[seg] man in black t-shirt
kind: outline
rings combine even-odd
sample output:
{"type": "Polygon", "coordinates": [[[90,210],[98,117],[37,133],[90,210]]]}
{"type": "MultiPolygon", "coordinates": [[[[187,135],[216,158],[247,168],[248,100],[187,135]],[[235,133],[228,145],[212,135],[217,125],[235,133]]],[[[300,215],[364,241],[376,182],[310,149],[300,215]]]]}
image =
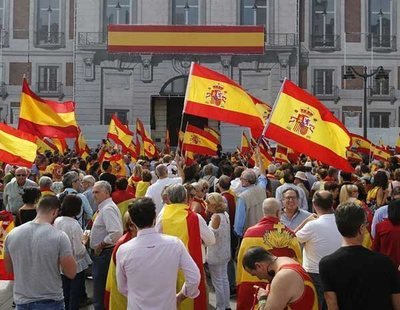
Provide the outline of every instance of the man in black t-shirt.
{"type": "Polygon", "coordinates": [[[336,223],[339,231],[343,237],[343,246],[335,252],[323,258],[319,264],[320,276],[323,284],[325,299],[329,309],[349,309],[353,310],[358,309],[378,309],[382,310],[387,309],[400,309],[400,285],[396,273],[396,268],[391,260],[387,256],[370,251],[362,246],[363,237],[367,227],[365,212],[361,207],[351,203],[341,204],[336,210],[335,215],[336,223]]]}

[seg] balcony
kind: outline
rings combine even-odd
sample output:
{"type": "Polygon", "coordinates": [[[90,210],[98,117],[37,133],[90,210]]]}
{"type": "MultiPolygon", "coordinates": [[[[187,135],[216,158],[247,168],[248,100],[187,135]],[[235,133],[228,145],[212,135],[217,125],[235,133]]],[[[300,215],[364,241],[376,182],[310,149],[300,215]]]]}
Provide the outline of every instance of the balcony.
{"type": "Polygon", "coordinates": [[[389,101],[392,105],[397,100],[395,92],[396,92],[395,87],[391,86],[389,87],[383,87],[379,89],[380,88],[374,87],[369,87],[367,97],[368,95],[368,103],[370,103],[373,101],[389,101]]]}
{"type": "Polygon", "coordinates": [[[47,48],[60,48],[65,46],[65,33],[63,32],[35,32],[35,45],[36,47],[47,48]]]}
{"type": "Polygon", "coordinates": [[[295,34],[293,33],[266,33],[265,36],[266,48],[271,50],[290,50],[297,46],[297,39],[295,34]]]}
{"type": "Polygon", "coordinates": [[[0,84],[0,95],[3,100],[6,99],[7,95],[8,97],[7,87],[5,83],[3,82],[1,83],[0,84]]]}
{"type": "Polygon", "coordinates": [[[312,90],[315,97],[316,96],[319,100],[324,101],[334,101],[335,104],[341,99],[339,95],[339,87],[334,85],[328,85],[330,86],[319,84],[317,84],[312,86],[312,90]]]}
{"type": "Polygon", "coordinates": [[[63,88],[63,84],[59,82],[41,82],[37,83],[37,94],[42,97],[56,97],[60,99],[64,98],[63,88]]]}
{"type": "Polygon", "coordinates": [[[325,34],[327,35],[311,35],[311,41],[310,45],[312,50],[314,50],[324,52],[330,52],[340,50],[340,35],[331,35],[325,34]]]}
{"type": "Polygon", "coordinates": [[[396,36],[394,35],[381,35],[373,33],[370,33],[366,34],[366,39],[367,49],[371,51],[371,46],[373,46],[373,51],[376,52],[390,52],[395,51],[397,50],[396,43],[397,45],[396,36]]]}
{"type": "Polygon", "coordinates": [[[9,47],[9,32],[7,30],[1,29],[0,30],[0,46],[1,48],[8,47],[9,47]]]}
{"type": "Polygon", "coordinates": [[[78,48],[82,50],[97,50],[106,49],[107,45],[107,32],[79,32],[78,37],[78,48]]]}

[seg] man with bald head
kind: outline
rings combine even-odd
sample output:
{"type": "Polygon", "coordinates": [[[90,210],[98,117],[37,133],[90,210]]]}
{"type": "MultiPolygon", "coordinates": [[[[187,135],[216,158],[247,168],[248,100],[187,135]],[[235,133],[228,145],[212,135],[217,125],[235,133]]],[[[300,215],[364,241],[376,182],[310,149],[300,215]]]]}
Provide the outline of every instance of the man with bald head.
{"type": "Polygon", "coordinates": [[[249,248],[256,246],[261,246],[277,257],[286,256],[301,262],[301,251],[299,243],[293,232],[279,221],[279,218],[282,206],[280,201],[274,198],[268,198],[263,201],[262,208],[264,217],[255,225],[247,229],[242,241],[239,252],[237,266],[237,309],[252,309],[254,290],[253,285],[261,286],[265,287],[265,283],[261,282],[258,278],[251,275],[242,267],[243,256],[249,248]]]}
{"type": "Polygon", "coordinates": [[[242,237],[246,229],[258,223],[263,216],[262,205],[263,202],[266,197],[266,192],[267,180],[265,174],[261,174],[258,180],[255,171],[251,169],[247,169],[242,172],[240,179],[243,190],[238,196],[236,208],[234,230],[238,237],[242,237]]]}
{"type": "Polygon", "coordinates": [[[155,183],[149,186],[146,192],[145,197],[152,198],[156,206],[156,214],[158,215],[163,207],[163,203],[162,199],[161,194],[164,188],[172,184],[182,184],[184,176],[182,165],[183,164],[179,161],[179,157],[175,157],[175,161],[177,164],[179,177],[168,177],[168,167],[164,164],[160,164],[155,168],[155,173],[158,179],[155,183]]]}
{"type": "Polygon", "coordinates": [[[15,176],[6,186],[4,190],[3,197],[3,202],[5,209],[15,215],[16,215],[18,211],[24,203],[23,204],[22,197],[23,192],[24,194],[24,189],[34,187],[38,188],[38,184],[35,182],[28,179],[29,173],[29,169],[22,167],[20,167],[15,170],[15,176]]]}
{"type": "Polygon", "coordinates": [[[296,235],[300,243],[304,243],[303,252],[303,267],[309,274],[313,281],[317,291],[320,307],[322,309],[327,309],[324,299],[322,286],[319,274],[319,262],[323,257],[331,254],[341,247],[342,239],[336,224],[332,206],[333,204],[333,196],[331,192],[326,190],[322,190],[315,193],[312,200],[313,207],[316,213],[308,217],[296,230],[296,235]]]}

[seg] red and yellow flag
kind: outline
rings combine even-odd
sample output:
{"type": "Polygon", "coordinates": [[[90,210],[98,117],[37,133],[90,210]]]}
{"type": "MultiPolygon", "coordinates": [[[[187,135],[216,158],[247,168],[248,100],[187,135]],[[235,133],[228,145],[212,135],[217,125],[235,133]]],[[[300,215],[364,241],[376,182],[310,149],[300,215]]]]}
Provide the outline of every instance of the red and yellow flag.
{"type": "Polygon", "coordinates": [[[37,150],[36,137],[30,134],[14,128],[0,122],[0,155],[1,161],[9,164],[21,166],[26,167],[31,167],[35,159],[37,150]]]}
{"type": "Polygon", "coordinates": [[[51,139],[53,143],[56,147],[60,154],[64,154],[68,149],[68,146],[66,140],[63,138],[53,138],[51,139]]]}
{"type": "Polygon", "coordinates": [[[269,125],[266,131],[265,136],[294,149],[295,151],[303,153],[332,166],[342,170],[350,172],[354,170],[347,160],[346,152],[351,140],[350,134],[345,127],[319,100],[303,90],[290,81],[285,80],[271,116],[269,125]]]}
{"type": "Polygon", "coordinates": [[[351,148],[360,153],[361,153],[369,155],[370,153],[371,146],[371,142],[367,139],[359,135],[351,133],[351,148]]]}
{"type": "Polygon", "coordinates": [[[287,155],[288,155],[288,148],[282,145],[278,144],[277,144],[275,152],[275,161],[277,162],[284,163],[288,163],[290,162],[287,155]]]}
{"type": "Polygon", "coordinates": [[[246,135],[244,131],[242,131],[241,143],[241,147],[240,152],[242,155],[252,155],[253,152],[252,147],[250,144],[249,140],[246,135]]]}
{"type": "Polygon", "coordinates": [[[170,137],[168,127],[166,130],[164,145],[164,151],[163,149],[164,154],[169,154],[170,152],[170,137]]]}
{"type": "Polygon", "coordinates": [[[86,158],[89,154],[90,153],[90,149],[88,145],[87,144],[82,132],[79,127],[79,135],[75,141],[75,150],[76,154],[82,157],[82,158],[86,158]]]}
{"type": "Polygon", "coordinates": [[[137,136],[141,137],[142,142],[140,145],[140,155],[144,155],[150,158],[157,156],[158,152],[155,144],[150,135],[145,128],[141,120],[137,118],[136,128],[137,132],[137,136]]]}
{"type": "Polygon", "coordinates": [[[271,110],[269,106],[256,98],[250,95],[240,86],[232,80],[221,74],[194,63],[192,64],[188,81],[184,107],[184,113],[195,115],[239,125],[251,128],[253,136],[258,137],[261,135],[265,122],[271,110]]]}
{"type": "MultiPolygon", "coordinates": [[[[3,211],[0,211],[0,226],[2,230],[2,232],[0,236],[0,242],[3,248],[4,245],[7,234],[14,228],[14,219],[13,214],[5,210],[1,210],[3,211]]],[[[0,280],[14,280],[14,275],[7,272],[5,267],[4,260],[4,250],[2,249],[0,252],[0,280]]]]}
{"type": "Polygon", "coordinates": [[[347,157],[349,161],[359,162],[363,162],[361,161],[363,160],[361,155],[355,152],[348,150],[347,153],[347,157]]]}
{"type": "Polygon", "coordinates": [[[396,154],[400,154],[400,133],[398,137],[398,139],[397,137],[395,148],[395,152],[396,154]]]}
{"type": "Polygon", "coordinates": [[[208,155],[213,156],[217,154],[218,144],[218,140],[211,134],[199,128],[192,125],[188,125],[185,132],[183,142],[183,150],[199,154],[208,155]]]}
{"type": "Polygon", "coordinates": [[[213,135],[219,142],[219,145],[221,141],[221,137],[220,132],[219,132],[216,130],[210,127],[206,126],[204,128],[205,132],[206,131],[213,135]]]}
{"type": "Polygon", "coordinates": [[[73,101],[69,101],[62,103],[43,99],[38,96],[30,89],[26,80],[24,78],[21,96],[19,121],[18,128],[23,131],[28,132],[39,137],[74,138],[78,136],[78,126],[75,117],[75,104],[73,101]]]}
{"type": "Polygon", "coordinates": [[[121,145],[125,151],[129,147],[133,137],[133,132],[130,131],[127,127],[127,126],[122,123],[115,114],[114,114],[111,119],[109,126],[109,129],[106,137],[112,139],[115,143],[121,145]]]}
{"type": "Polygon", "coordinates": [[[56,149],[57,151],[57,147],[47,138],[41,139],[37,137],[36,136],[37,152],[40,154],[45,154],[45,152],[49,152],[53,154],[56,149]]]}
{"type": "Polygon", "coordinates": [[[371,155],[373,159],[385,161],[389,161],[389,160],[391,156],[390,152],[384,148],[373,144],[371,144],[371,155]]]}

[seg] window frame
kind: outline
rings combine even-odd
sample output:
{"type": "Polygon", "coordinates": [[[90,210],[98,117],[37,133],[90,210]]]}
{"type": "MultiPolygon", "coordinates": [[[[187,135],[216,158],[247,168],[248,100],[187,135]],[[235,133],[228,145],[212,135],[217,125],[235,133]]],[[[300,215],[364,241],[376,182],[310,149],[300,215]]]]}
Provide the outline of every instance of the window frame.
{"type": "MultiPolygon", "coordinates": [[[[395,29],[395,7],[392,0],[378,0],[381,1],[389,1],[390,11],[382,11],[383,15],[389,15],[390,21],[389,30],[389,34],[382,33],[382,29],[379,29],[379,33],[372,32],[372,15],[379,15],[381,11],[376,11],[372,12],[372,6],[371,2],[376,0],[368,0],[367,5],[367,27],[369,34],[370,38],[368,41],[368,48],[372,48],[372,46],[376,48],[392,48],[392,38],[394,34],[395,29]],[[379,40],[380,40],[379,44],[376,44],[375,36],[379,36],[379,40]],[[388,36],[388,40],[383,40],[384,36],[388,36]],[[384,43],[389,42],[386,44],[384,43]]],[[[382,27],[382,20],[380,23],[380,28],[382,27]]]]}
{"type": "Polygon", "coordinates": [[[110,124],[111,119],[112,115],[117,114],[118,119],[124,124],[128,124],[129,119],[128,116],[130,112],[130,109],[125,109],[115,108],[106,107],[103,111],[103,124],[107,125],[110,124]]]}
{"type": "Polygon", "coordinates": [[[44,96],[56,97],[60,95],[62,91],[61,87],[62,83],[62,72],[61,74],[62,66],[59,64],[37,64],[37,91],[39,95],[44,96]],[[52,79],[50,71],[52,69],[56,69],[56,74],[55,89],[52,89],[51,85],[52,85],[49,80],[52,79]],[[42,81],[41,78],[41,74],[43,69],[47,69],[47,73],[48,77],[47,76],[47,81],[42,81]],[[42,87],[41,83],[46,83],[47,87],[42,87]]]}
{"type": "Polygon", "coordinates": [[[369,114],[369,128],[390,128],[391,126],[391,112],[387,111],[370,111],[369,114]],[[387,126],[383,126],[383,117],[387,118],[387,126]],[[378,124],[375,124],[375,121],[372,120],[377,117],[378,117],[378,124]]]}
{"type": "MultiPolygon", "coordinates": [[[[271,16],[270,16],[272,8],[271,6],[272,6],[271,0],[263,0],[265,1],[265,5],[259,6],[258,4],[256,10],[253,9],[254,4],[250,6],[245,4],[246,0],[240,0],[239,3],[239,24],[242,25],[264,25],[267,30],[270,23],[271,25],[270,19],[271,21],[271,16]],[[244,20],[244,10],[246,9],[253,10],[253,22],[251,23],[245,23],[244,20]],[[265,9],[265,18],[266,16],[264,23],[261,24],[257,23],[257,11],[260,9],[265,9]]],[[[252,1],[255,3],[256,1],[257,0],[252,1]]]]}
{"type": "MultiPolygon", "coordinates": [[[[188,13],[188,17],[186,22],[185,20],[184,23],[178,23],[176,20],[176,6],[177,8],[176,2],[180,0],[172,0],[171,3],[171,24],[174,25],[201,25],[202,23],[202,15],[203,9],[204,3],[203,5],[204,0],[195,0],[197,1],[197,5],[196,6],[198,11],[197,18],[197,23],[191,23],[189,22],[190,18],[188,13]]],[[[189,11],[190,10],[190,6],[193,6],[193,4],[188,3],[189,7],[189,11]]],[[[191,1],[181,0],[185,3],[191,1]]],[[[184,5],[180,4],[179,5],[180,7],[184,7],[184,5]]]]}
{"type": "Polygon", "coordinates": [[[339,26],[340,28],[339,14],[338,12],[340,8],[337,4],[337,0],[312,0],[310,7],[311,22],[310,23],[311,30],[310,32],[311,36],[310,41],[312,49],[325,48],[337,48],[336,36],[340,31],[339,26]],[[327,14],[332,14],[333,16],[334,24],[332,34],[326,34],[326,28],[328,24],[325,19],[325,23],[321,23],[323,24],[322,34],[318,34],[315,32],[316,18],[316,11],[319,14],[324,14],[324,11],[327,14]],[[327,2],[333,2],[333,11],[328,11],[326,10],[320,11],[315,9],[318,1],[322,2],[326,1],[327,2]],[[317,38],[321,36],[322,38],[320,45],[317,38]],[[333,37],[329,40],[329,36],[333,37]]]}
{"type": "Polygon", "coordinates": [[[335,69],[331,68],[314,68],[313,71],[313,79],[314,93],[315,95],[326,96],[333,96],[335,91],[335,85],[336,87],[335,80],[336,75],[335,73],[335,69]],[[326,81],[327,79],[326,75],[327,73],[331,73],[331,80],[332,82],[330,86],[331,86],[331,92],[329,93],[326,91],[327,87],[326,81]],[[322,92],[317,91],[319,90],[318,84],[319,86],[318,79],[317,73],[322,73],[322,92]]]}

